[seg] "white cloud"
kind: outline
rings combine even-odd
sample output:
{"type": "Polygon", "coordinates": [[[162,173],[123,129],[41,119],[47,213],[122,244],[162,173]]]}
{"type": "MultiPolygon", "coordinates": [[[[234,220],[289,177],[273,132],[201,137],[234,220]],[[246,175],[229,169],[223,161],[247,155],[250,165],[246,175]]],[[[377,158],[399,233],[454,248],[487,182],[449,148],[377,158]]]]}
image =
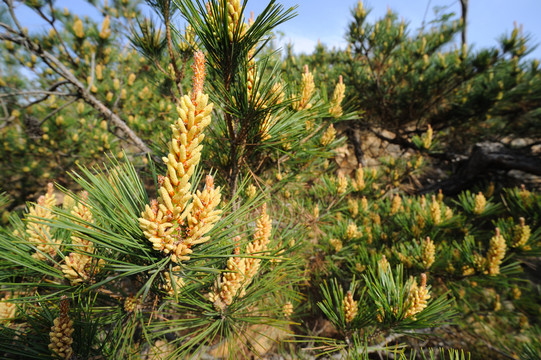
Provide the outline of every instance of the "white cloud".
{"type": "Polygon", "coordinates": [[[293,45],[293,49],[296,54],[304,53],[309,54],[313,53],[319,40],[323,44],[329,49],[335,48],[346,49],[347,43],[343,38],[335,36],[329,36],[318,39],[316,38],[301,35],[286,33],[284,37],[277,39],[277,43],[280,48],[285,49],[287,44],[292,43],[293,45]]]}

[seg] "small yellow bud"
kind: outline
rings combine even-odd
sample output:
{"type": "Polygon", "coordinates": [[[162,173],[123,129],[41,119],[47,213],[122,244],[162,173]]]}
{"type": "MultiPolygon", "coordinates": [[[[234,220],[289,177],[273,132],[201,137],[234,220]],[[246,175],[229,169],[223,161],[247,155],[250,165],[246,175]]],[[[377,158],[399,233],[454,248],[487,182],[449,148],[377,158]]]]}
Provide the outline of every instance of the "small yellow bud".
{"type": "Polygon", "coordinates": [[[423,138],[423,146],[425,149],[429,149],[432,143],[433,134],[433,130],[431,126],[429,125],[428,124],[428,128],[423,138]]]}
{"type": "Polygon", "coordinates": [[[514,299],[518,299],[520,298],[522,294],[520,289],[516,286],[512,288],[512,294],[514,299]]]}
{"type": "Polygon", "coordinates": [[[136,75],[133,73],[131,73],[128,78],[128,84],[129,86],[133,85],[133,84],[136,79],[136,75]]]}
{"type": "Polygon", "coordinates": [[[391,206],[390,215],[394,215],[398,213],[399,212],[402,205],[402,201],[401,197],[397,194],[396,193],[394,197],[393,197],[391,206]]]}
{"type": "Polygon", "coordinates": [[[334,239],[330,239],[329,241],[331,245],[337,253],[338,252],[343,248],[343,246],[342,242],[338,239],[332,238],[334,239]]]}
{"type": "Polygon", "coordinates": [[[474,201],[475,205],[473,211],[474,213],[478,215],[482,214],[485,210],[486,204],[487,202],[485,197],[482,192],[479,192],[475,197],[474,201]]]}
{"type": "Polygon", "coordinates": [[[80,101],[81,102],[78,102],[77,107],[77,111],[80,115],[83,112],[85,107],[84,102],[80,101]]]}
{"type": "Polygon", "coordinates": [[[19,110],[15,109],[11,112],[11,116],[15,118],[20,118],[18,117],[22,114],[21,113],[19,110]]]}
{"type": "Polygon", "coordinates": [[[425,269],[429,269],[431,266],[435,261],[435,247],[434,242],[429,238],[431,237],[427,237],[425,241],[423,241],[422,248],[422,263],[425,269]]]}
{"type": "Polygon", "coordinates": [[[344,194],[347,190],[348,185],[348,181],[347,177],[342,174],[339,174],[337,182],[338,183],[337,192],[340,195],[344,194]]]}
{"type": "Polygon", "coordinates": [[[430,212],[431,218],[435,225],[441,223],[441,208],[434,195],[432,197],[432,201],[430,205],[430,212]]]}
{"type": "Polygon", "coordinates": [[[73,30],[77,38],[83,38],[85,34],[84,35],[84,30],[82,20],[78,18],[75,19],[73,26],[73,30]]]}
{"type": "Polygon", "coordinates": [[[326,146],[333,142],[336,136],[336,130],[335,130],[333,125],[331,124],[323,134],[321,138],[321,145],[326,146]]]}
{"type": "Polygon", "coordinates": [[[506,252],[506,244],[505,240],[501,234],[499,228],[495,228],[495,235],[491,238],[490,242],[490,246],[487,255],[488,271],[490,275],[494,276],[500,274],[500,264],[501,264],[506,252]]]}
{"type": "Polygon", "coordinates": [[[362,234],[358,229],[357,225],[353,223],[350,223],[347,228],[346,231],[346,235],[347,239],[351,239],[358,238],[363,235],[362,234]]]}
{"type": "Polygon", "coordinates": [[[517,248],[522,247],[526,244],[529,239],[531,235],[531,230],[529,226],[525,224],[525,219],[522,217],[519,218],[520,223],[513,228],[513,232],[512,247],[517,248]]]}
{"type": "Polygon", "coordinates": [[[314,219],[318,219],[320,214],[319,209],[319,208],[318,204],[316,204],[313,209],[313,213],[312,214],[314,218],[314,219]]]}
{"type": "Polygon", "coordinates": [[[289,300],[288,302],[284,304],[282,310],[285,318],[289,318],[292,314],[294,309],[292,304],[289,300]]]}
{"type": "Polygon", "coordinates": [[[359,206],[357,201],[352,199],[348,199],[348,209],[352,217],[355,218],[358,214],[359,210],[359,206]]]}
{"type": "Polygon", "coordinates": [[[103,39],[107,39],[111,34],[110,25],[110,19],[108,15],[104,18],[104,20],[102,24],[101,30],[99,34],[99,37],[103,39]]]}
{"type": "Polygon", "coordinates": [[[367,196],[363,196],[361,200],[361,208],[363,212],[366,212],[368,208],[368,201],[366,197],[367,196]]]}
{"type": "Polygon", "coordinates": [[[357,301],[354,301],[351,291],[348,291],[344,299],[343,298],[343,303],[345,318],[346,323],[350,323],[356,316],[358,312],[358,305],[357,301]]]}
{"type": "Polygon", "coordinates": [[[250,199],[254,197],[257,193],[257,187],[252,184],[251,184],[247,187],[246,192],[246,194],[250,199]]]}

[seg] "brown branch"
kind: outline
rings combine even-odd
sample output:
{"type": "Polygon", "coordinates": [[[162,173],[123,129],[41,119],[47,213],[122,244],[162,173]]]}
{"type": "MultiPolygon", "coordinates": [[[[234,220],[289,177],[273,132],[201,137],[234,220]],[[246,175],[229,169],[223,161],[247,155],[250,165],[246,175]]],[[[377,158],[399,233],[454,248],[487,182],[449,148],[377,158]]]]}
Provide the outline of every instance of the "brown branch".
{"type": "MultiPolygon", "coordinates": [[[[170,77],[170,75],[161,65],[157,59],[155,59],[154,62],[154,64],[160,72],[162,72],[166,77],[170,77]]],[[[179,100],[175,94],[175,92],[173,91],[171,91],[171,95],[175,103],[178,103],[179,101],[179,100]]]]}
{"type": "Polygon", "coordinates": [[[182,79],[181,74],[178,68],[177,63],[176,57],[173,50],[172,45],[171,29],[170,20],[170,0],[165,0],[165,6],[164,21],[166,29],[166,33],[167,45],[169,54],[174,71],[175,75],[175,83],[179,92],[181,96],[183,96],[183,92],[181,84],[182,79]]]}
{"type": "Polygon", "coordinates": [[[0,94],[0,98],[12,97],[16,96],[35,95],[46,94],[48,98],[48,96],[52,95],[65,96],[69,96],[74,94],[53,91],[43,90],[33,90],[29,91],[21,91],[8,93],[4,94],[0,94]]]}
{"type": "MultiPolygon", "coordinates": [[[[65,81],[60,81],[55,83],[49,87],[48,91],[53,91],[57,89],[59,87],[63,85],[69,84],[69,82],[64,80],[65,81]]],[[[44,101],[48,99],[50,95],[51,94],[48,94],[43,97],[34,101],[33,101],[28,104],[23,107],[26,108],[27,108],[34,105],[44,101]]]]}

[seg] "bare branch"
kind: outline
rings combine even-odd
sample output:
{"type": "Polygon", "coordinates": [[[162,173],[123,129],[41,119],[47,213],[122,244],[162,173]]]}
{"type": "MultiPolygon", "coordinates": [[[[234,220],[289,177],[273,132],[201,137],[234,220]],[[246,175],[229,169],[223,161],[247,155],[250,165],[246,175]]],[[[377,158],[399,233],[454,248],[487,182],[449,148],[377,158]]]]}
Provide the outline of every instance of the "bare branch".
{"type": "MultiPolygon", "coordinates": [[[[65,81],[60,81],[55,83],[49,87],[48,91],[52,91],[56,90],[60,86],[69,84],[69,82],[64,80],[65,81]]],[[[27,108],[34,105],[44,101],[48,99],[50,95],[48,94],[43,97],[34,101],[33,101],[28,104],[23,107],[26,108],[27,108]]]]}
{"type": "Polygon", "coordinates": [[[34,90],[30,91],[21,91],[8,93],[4,94],[0,94],[0,98],[4,98],[16,96],[23,96],[40,95],[45,94],[48,96],[52,95],[63,96],[72,96],[75,94],[52,91],[44,90],[34,90]]]}
{"type": "Polygon", "coordinates": [[[6,4],[8,7],[9,12],[12,19],[20,33],[23,33],[23,28],[20,24],[16,16],[15,15],[13,7],[13,3],[12,0],[3,0],[6,4]]]}
{"type": "Polygon", "coordinates": [[[172,46],[171,25],[170,6],[170,2],[166,0],[165,4],[165,8],[164,21],[166,29],[166,34],[168,50],[171,61],[175,75],[175,82],[178,90],[181,96],[183,96],[183,92],[181,82],[182,80],[181,73],[178,68],[177,64],[177,60],[174,52],[172,46]]]}

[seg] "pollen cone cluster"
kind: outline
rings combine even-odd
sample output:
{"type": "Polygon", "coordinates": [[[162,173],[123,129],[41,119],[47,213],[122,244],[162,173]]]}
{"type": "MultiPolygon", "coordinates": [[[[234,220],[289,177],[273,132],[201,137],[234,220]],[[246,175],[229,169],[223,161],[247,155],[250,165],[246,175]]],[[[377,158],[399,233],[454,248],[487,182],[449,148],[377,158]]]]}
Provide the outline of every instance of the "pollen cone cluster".
{"type": "Polygon", "coordinates": [[[4,298],[0,299],[0,324],[4,323],[5,322],[9,322],[9,319],[11,319],[15,317],[17,311],[17,307],[16,303],[9,301],[13,298],[12,297],[11,295],[6,295],[4,298]]]}
{"type": "MultiPolygon", "coordinates": [[[[238,245],[234,250],[234,256],[230,257],[227,262],[227,271],[222,276],[221,285],[219,291],[210,294],[209,297],[210,301],[214,303],[217,308],[221,308],[232,303],[235,296],[241,288],[245,280],[246,263],[244,258],[237,257],[240,253],[240,248],[238,245]]],[[[236,242],[240,241],[240,237],[236,237],[236,242]]]]}
{"type": "Polygon", "coordinates": [[[345,95],[345,85],[343,81],[342,75],[339,76],[339,81],[335,88],[331,102],[331,106],[329,110],[330,115],[334,117],[340,117],[343,113],[343,111],[341,105],[345,95]]]}
{"type": "MultiPolygon", "coordinates": [[[[259,271],[261,260],[260,258],[239,257],[240,251],[239,245],[235,249],[234,256],[230,257],[227,262],[227,269],[223,275],[221,281],[209,295],[209,300],[214,303],[216,309],[222,309],[226,306],[231,304],[235,296],[241,297],[244,296],[246,289],[250,284],[259,271]]],[[[254,234],[253,239],[247,246],[245,252],[247,255],[264,256],[267,251],[272,229],[271,220],[266,211],[266,204],[264,204],[260,216],[256,222],[256,230],[254,234]]],[[[235,240],[238,243],[240,239],[238,236],[235,240]]]]}
{"type": "Polygon", "coordinates": [[[493,276],[500,274],[500,266],[505,256],[506,250],[507,249],[506,242],[504,238],[501,234],[499,228],[495,228],[495,235],[491,238],[490,243],[489,249],[487,255],[488,273],[493,276]]]}
{"type": "MultiPolygon", "coordinates": [[[[269,113],[261,124],[259,129],[261,134],[262,141],[269,139],[271,136],[269,132],[272,127],[276,124],[277,119],[269,113]]],[[[276,82],[273,86],[271,90],[272,93],[271,102],[274,102],[276,104],[281,104],[284,99],[284,85],[280,82],[276,82]]]]}
{"type": "Polygon", "coordinates": [[[323,134],[320,140],[321,145],[326,146],[330,144],[335,140],[336,136],[336,131],[332,123],[323,134]]]}
{"type": "Polygon", "coordinates": [[[430,216],[434,224],[440,224],[442,220],[442,216],[441,207],[435,196],[433,194],[432,199],[432,200],[429,207],[430,212],[430,216]]]}
{"type": "Polygon", "coordinates": [[[411,317],[415,320],[414,316],[425,309],[430,298],[430,293],[426,286],[426,281],[427,279],[426,274],[422,273],[421,276],[421,282],[420,287],[415,279],[410,288],[407,300],[407,304],[408,308],[405,314],[405,318],[411,317]]]}
{"type": "Polygon", "coordinates": [[[355,172],[355,178],[353,182],[352,181],[352,185],[355,191],[362,191],[365,187],[364,175],[364,171],[362,165],[359,165],[355,172]]]}
{"type": "Polygon", "coordinates": [[[479,192],[476,196],[475,194],[474,203],[475,203],[473,211],[476,214],[482,214],[485,210],[486,204],[487,202],[485,197],[482,192],[479,192]]]}
{"type": "Polygon", "coordinates": [[[428,124],[428,128],[423,138],[423,146],[425,149],[429,149],[432,144],[433,134],[433,130],[431,126],[429,125],[428,124]]]}
{"type": "MultiPolygon", "coordinates": [[[[240,18],[242,7],[240,0],[227,0],[226,7],[227,5],[227,15],[228,33],[230,41],[233,41],[235,29],[237,28],[238,24],[241,20],[240,18]]],[[[246,24],[242,24],[243,28],[241,29],[241,33],[245,31],[246,24]]]]}
{"type": "Polygon", "coordinates": [[[344,299],[343,300],[343,304],[345,316],[345,319],[346,323],[350,323],[355,317],[357,315],[358,309],[358,305],[357,301],[354,300],[351,291],[348,291],[344,299]]]}
{"type": "MultiPolygon", "coordinates": [[[[169,271],[165,271],[164,273],[165,282],[162,287],[162,288],[169,296],[173,296],[177,294],[181,288],[185,286],[185,283],[182,277],[178,275],[173,273],[172,276],[169,271]]],[[[172,272],[177,272],[181,270],[180,266],[176,266],[171,269],[172,272]]]]}
{"type": "Polygon", "coordinates": [[[82,19],[76,18],[73,24],[73,30],[77,38],[83,38],[85,35],[82,19]]]}
{"type": "MultiPolygon", "coordinates": [[[[90,241],[75,235],[71,237],[72,246],[75,251],[64,258],[65,264],[60,265],[64,275],[73,286],[85,281],[91,280],[96,273],[104,266],[104,259],[98,259],[92,256],[95,251],[94,244],[90,241]]],[[[71,214],[75,217],[81,220],[80,224],[85,227],[90,227],[94,220],[90,209],[84,203],[88,195],[86,191],[81,194],[82,201],[73,207],[71,214]]]]}
{"type": "Polygon", "coordinates": [[[99,34],[100,38],[105,39],[109,38],[110,34],[111,36],[110,21],[110,17],[108,16],[106,16],[102,24],[101,30],[99,34]]]}
{"type": "MultiPolygon", "coordinates": [[[[251,99],[256,79],[257,74],[256,69],[256,64],[254,56],[255,50],[255,46],[248,52],[247,57],[248,64],[247,71],[247,81],[248,99],[251,99]]],[[[250,18],[248,28],[253,22],[253,18],[250,18]]],[[[260,94],[256,93],[256,102],[258,99],[260,94]]],[[[253,17],[253,12],[252,15],[253,17]]]]}
{"type": "Polygon", "coordinates": [[[170,255],[172,261],[177,262],[189,260],[192,252],[192,246],[208,241],[209,237],[205,235],[219,218],[221,211],[216,209],[221,200],[220,189],[214,187],[214,182],[212,176],[207,176],[204,190],[194,194],[190,193],[191,185],[189,181],[201,157],[202,143],[204,137],[203,130],[210,124],[213,105],[208,103],[208,95],[202,93],[205,74],[205,62],[203,53],[199,51],[194,54],[194,65],[193,90],[191,96],[183,96],[177,109],[180,118],[172,125],[172,137],[168,147],[168,156],[163,158],[167,168],[167,172],[165,176],[160,177],[159,197],[146,206],[139,220],[140,226],[148,240],[152,243],[154,249],[170,255]]]}
{"type": "Polygon", "coordinates": [[[425,269],[429,269],[435,261],[435,246],[434,242],[429,238],[431,237],[427,237],[426,240],[423,241],[422,246],[422,263],[425,269]]]}
{"type": "Polygon", "coordinates": [[[525,219],[521,216],[519,220],[521,222],[513,228],[513,232],[512,247],[521,247],[525,245],[529,239],[531,234],[531,230],[529,226],[525,224],[525,219]]]}
{"type": "Polygon", "coordinates": [[[46,260],[48,255],[53,258],[56,254],[58,241],[52,238],[50,230],[50,226],[39,223],[41,222],[53,219],[55,217],[52,211],[53,206],[54,206],[58,203],[54,194],[54,187],[52,183],[49,183],[46,195],[39,197],[37,205],[30,208],[26,220],[27,220],[26,227],[27,240],[36,246],[37,250],[32,256],[39,260],[46,260]]]}
{"type": "Polygon", "coordinates": [[[293,313],[294,309],[293,304],[289,301],[285,303],[282,308],[283,314],[285,318],[290,318],[290,317],[293,313]]]}
{"type": "Polygon", "coordinates": [[[394,215],[398,213],[400,211],[402,204],[402,198],[397,194],[395,194],[392,200],[391,206],[390,215],[394,215]]]}
{"type": "Polygon", "coordinates": [[[59,317],[55,318],[49,334],[50,340],[49,348],[53,354],[62,359],[70,359],[73,353],[72,345],[73,341],[72,334],[74,330],[73,327],[73,321],[69,317],[68,313],[69,309],[69,304],[67,299],[63,299],[60,304],[60,313],[59,317]]]}
{"type": "Polygon", "coordinates": [[[303,70],[305,70],[302,76],[301,88],[300,99],[293,103],[293,109],[298,110],[309,109],[312,105],[309,103],[315,90],[315,86],[314,82],[313,75],[309,70],[308,66],[306,64],[303,70]]]}
{"type": "Polygon", "coordinates": [[[181,51],[187,51],[191,49],[197,49],[197,44],[195,40],[195,32],[192,26],[191,25],[187,25],[185,29],[184,35],[182,39],[179,42],[179,47],[181,51]]]}

